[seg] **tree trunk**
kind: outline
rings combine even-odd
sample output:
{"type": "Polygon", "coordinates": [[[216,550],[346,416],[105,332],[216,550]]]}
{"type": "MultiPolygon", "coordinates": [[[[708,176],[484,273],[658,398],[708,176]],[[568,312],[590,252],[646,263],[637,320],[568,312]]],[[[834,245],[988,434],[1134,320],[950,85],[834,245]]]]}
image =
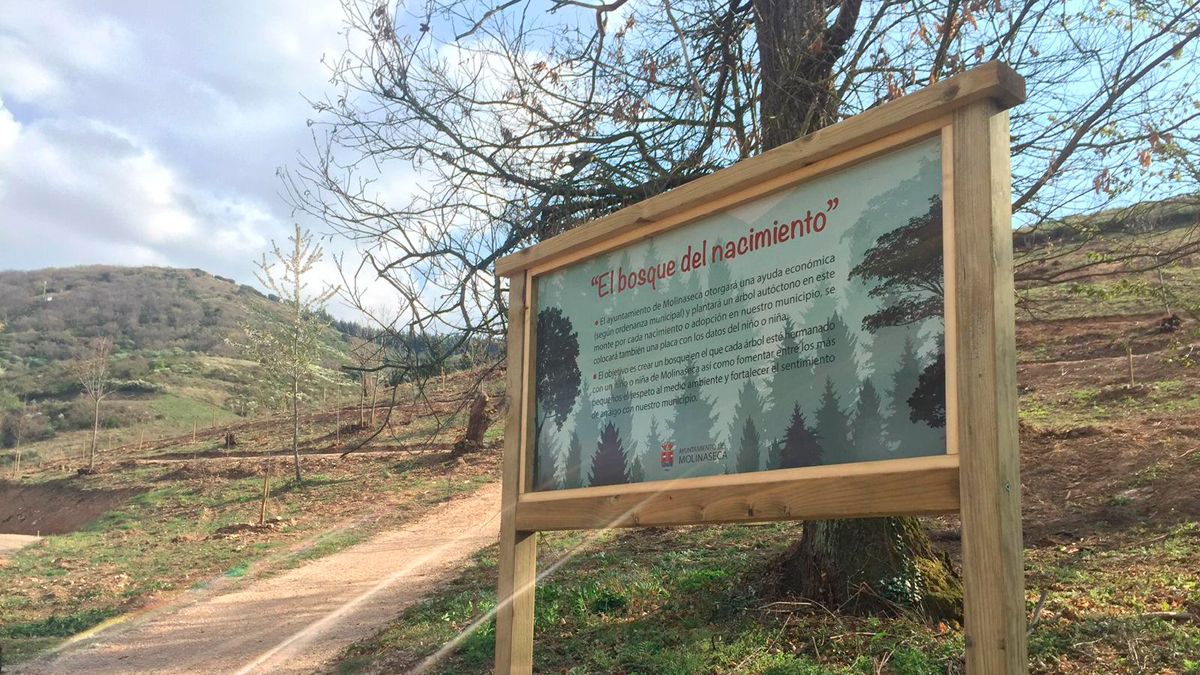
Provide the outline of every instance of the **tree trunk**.
{"type": "Polygon", "coordinates": [[[365,414],[365,404],[367,392],[367,375],[365,371],[361,373],[361,386],[359,400],[359,425],[360,429],[366,427],[365,414]]]}
{"type": "MultiPolygon", "coordinates": [[[[866,611],[888,610],[898,605],[922,608],[933,618],[961,617],[961,584],[944,559],[937,554],[919,520],[912,518],[873,518],[835,521],[813,521],[805,523],[801,539],[779,557],[780,590],[815,600],[829,607],[866,611]]],[[[832,70],[854,31],[861,0],[843,0],[831,24],[827,21],[828,3],[811,0],[753,0],[762,79],[761,118],[764,152],[837,121],[838,103],[832,70]]]]}
{"type": "Polygon", "coordinates": [[[473,400],[468,412],[468,419],[463,437],[456,443],[454,448],[455,454],[476,451],[482,446],[483,437],[491,422],[487,409],[489,399],[485,392],[479,390],[473,400]]]}
{"type": "Polygon", "coordinates": [[[762,88],[760,103],[763,150],[768,150],[835,122],[838,108],[832,76],[833,66],[844,51],[844,45],[852,33],[858,15],[860,0],[844,0],[832,26],[826,25],[827,0],[754,0],[757,42],[759,47],[762,88]]]}
{"type": "Polygon", "coordinates": [[[100,402],[99,398],[94,398],[94,422],[89,455],[89,462],[88,467],[89,471],[94,470],[94,463],[98,440],[99,420],[99,412],[100,402]]]}
{"type": "Polygon", "coordinates": [[[302,479],[301,473],[300,458],[298,450],[299,422],[298,404],[299,392],[299,375],[293,376],[292,391],[292,420],[293,424],[292,445],[292,451],[294,460],[295,478],[296,482],[300,483],[302,479]]]}
{"type": "Polygon", "coordinates": [[[370,420],[371,428],[374,428],[375,424],[376,405],[377,401],[378,385],[379,384],[377,375],[372,377],[371,398],[371,405],[370,420]]]}

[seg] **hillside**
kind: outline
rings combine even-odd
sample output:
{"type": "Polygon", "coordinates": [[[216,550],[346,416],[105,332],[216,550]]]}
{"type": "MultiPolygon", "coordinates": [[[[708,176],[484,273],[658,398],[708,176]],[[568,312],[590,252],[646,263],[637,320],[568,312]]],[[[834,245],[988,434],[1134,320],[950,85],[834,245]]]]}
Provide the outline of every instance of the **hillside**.
{"type": "Polygon", "coordinates": [[[0,271],[0,319],[6,326],[7,345],[0,357],[10,359],[9,367],[25,364],[32,365],[71,358],[81,344],[91,337],[112,336],[121,351],[177,349],[219,355],[233,355],[225,339],[234,335],[240,322],[245,321],[252,311],[275,312],[278,305],[251,287],[195,269],[136,267],[89,266],[28,271],[0,271]]]}
{"type": "MultiPolygon", "coordinates": [[[[179,433],[237,415],[247,415],[268,402],[256,364],[243,360],[230,341],[239,339],[241,324],[283,312],[280,303],[250,287],[195,269],[89,266],[72,268],[0,272],[0,454],[0,467],[13,461],[2,449],[15,447],[19,436],[26,444],[54,440],[40,459],[74,456],[90,438],[91,410],[82,399],[72,363],[94,337],[111,337],[115,343],[110,369],[114,391],[101,409],[102,447],[179,433]]],[[[347,338],[331,328],[325,341],[329,349],[326,366],[332,369],[346,363],[347,338]]],[[[334,378],[335,383],[349,386],[349,380],[334,378]]],[[[38,458],[27,454],[27,462],[38,458]]]]}

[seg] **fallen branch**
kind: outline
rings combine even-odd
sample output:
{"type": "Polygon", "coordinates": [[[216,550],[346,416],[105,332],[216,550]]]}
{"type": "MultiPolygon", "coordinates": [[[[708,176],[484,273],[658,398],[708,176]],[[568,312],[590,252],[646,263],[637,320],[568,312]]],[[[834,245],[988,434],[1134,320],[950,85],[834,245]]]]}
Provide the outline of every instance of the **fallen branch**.
{"type": "Polygon", "coordinates": [[[1159,611],[1155,612],[1142,613],[1139,617],[1146,618],[1154,618],[1172,621],[1187,622],[1193,622],[1200,621],[1200,616],[1194,613],[1185,611],[1179,611],[1175,612],[1169,611],[1159,611]]]}

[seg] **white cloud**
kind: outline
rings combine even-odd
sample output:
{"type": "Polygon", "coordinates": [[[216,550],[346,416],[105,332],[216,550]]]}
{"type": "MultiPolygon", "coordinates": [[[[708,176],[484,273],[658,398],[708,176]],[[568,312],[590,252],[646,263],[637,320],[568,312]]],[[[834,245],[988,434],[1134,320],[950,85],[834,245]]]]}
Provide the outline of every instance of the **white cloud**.
{"type": "MultiPolygon", "coordinates": [[[[282,242],[289,234],[294,215],[280,197],[275,168],[293,161],[311,142],[306,120],[312,113],[302,96],[319,97],[329,84],[322,56],[336,56],[343,44],[339,3],[319,3],[301,8],[283,0],[249,3],[234,2],[110,4],[57,0],[0,15],[0,269],[103,263],[197,267],[253,284],[253,262],[272,239],[282,242]]],[[[337,276],[331,262],[321,275],[332,282],[337,276]]],[[[322,223],[301,221],[304,226],[320,232],[322,223]]]]}
{"type": "Polygon", "coordinates": [[[5,107],[3,98],[0,98],[0,166],[2,166],[15,144],[21,131],[21,126],[16,120],[12,113],[5,107]]]}
{"type": "Polygon", "coordinates": [[[112,75],[133,59],[135,51],[130,31],[122,22],[105,15],[71,10],[67,5],[59,3],[41,3],[35,6],[27,6],[24,11],[9,11],[0,22],[0,63],[6,64],[0,71],[0,89],[16,100],[27,103],[63,102],[71,97],[73,81],[80,75],[92,77],[112,75]]]}

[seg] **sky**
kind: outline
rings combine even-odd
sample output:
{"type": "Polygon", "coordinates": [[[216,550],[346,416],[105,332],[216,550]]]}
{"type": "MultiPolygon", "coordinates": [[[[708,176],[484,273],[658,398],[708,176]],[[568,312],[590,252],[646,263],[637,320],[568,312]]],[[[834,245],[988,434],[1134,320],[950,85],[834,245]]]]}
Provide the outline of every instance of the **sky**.
{"type": "MultiPolygon", "coordinates": [[[[276,169],[297,163],[298,153],[311,147],[309,98],[320,98],[329,88],[329,74],[321,58],[335,59],[345,46],[340,4],[332,0],[302,3],[271,0],[206,2],[44,2],[9,5],[0,17],[0,269],[29,269],[86,264],[151,265],[197,268],[254,284],[254,262],[273,240],[285,242],[294,221],[320,234],[323,224],[294,216],[282,196],[276,169]]],[[[336,315],[354,319],[356,314],[336,301],[329,308],[336,315]]],[[[331,259],[319,271],[329,283],[338,277],[331,259]]]]}

